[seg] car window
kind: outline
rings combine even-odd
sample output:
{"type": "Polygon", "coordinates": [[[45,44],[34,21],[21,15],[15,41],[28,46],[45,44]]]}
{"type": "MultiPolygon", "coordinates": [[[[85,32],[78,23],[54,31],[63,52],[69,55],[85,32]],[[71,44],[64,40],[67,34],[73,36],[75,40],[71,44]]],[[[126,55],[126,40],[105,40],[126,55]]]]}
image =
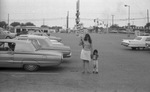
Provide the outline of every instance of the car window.
{"type": "Polygon", "coordinates": [[[46,40],[42,39],[38,39],[39,42],[42,48],[48,48],[49,46],[49,45],[46,40]]]}
{"type": "Polygon", "coordinates": [[[150,37],[146,38],[145,42],[146,41],[150,41],[150,37]]]}
{"type": "Polygon", "coordinates": [[[0,42],[0,51],[14,51],[15,49],[15,43],[9,42],[0,42]]]}
{"type": "Polygon", "coordinates": [[[40,49],[41,46],[40,46],[39,42],[35,39],[29,39],[33,45],[37,50],[40,49]]]}

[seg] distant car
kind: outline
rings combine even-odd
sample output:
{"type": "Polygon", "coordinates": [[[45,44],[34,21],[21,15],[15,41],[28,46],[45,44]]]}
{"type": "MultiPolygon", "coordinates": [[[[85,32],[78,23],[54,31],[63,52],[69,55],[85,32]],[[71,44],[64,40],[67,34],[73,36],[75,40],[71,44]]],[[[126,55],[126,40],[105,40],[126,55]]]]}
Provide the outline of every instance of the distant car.
{"type": "Polygon", "coordinates": [[[127,34],[127,31],[125,30],[120,30],[119,33],[127,34]]]}
{"type": "Polygon", "coordinates": [[[146,48],[146,43],[149,42],[150,42],[150,36],[138,36],[134,39],[123,39],[122,43],[120,44],[127,47],[130,47],[134,50],[138,48],[139,49],[140,48],[144,48],[142,49],[146,48]]]}
{"type": "Polygon", "coordinates": [[[116,30],[112,30],[108,33],[118,33],[118,31],[116,30]]]}
{"type": "Polygon", "coordinates": [[[32,33],[32,35],[45,36],[47,36],[49,39],[54,40],[58,40],[56,41],[60,42],[63,40],[59,37],[51,36],[52,35],[48,36],[46,33],[40,32],[34,32],[36,33],[32,33]]]}
{"type": "Polygon", "coordinates": [[[2,39],[4,40],[0,40],[0,67],[13,67],[24,68],[26,70],[30,71],[34,71],[38,69],[40,67],[56,66],[60,64],[61,64],[61,63],[63,59],[62,53],[54,51],[40,51],[34,43],[34,45],[29,41],[23,41],[12,39],[2,39]]]}
{"type": "Polygon", "coordinates": [[[0,39],[7,39],[16,38],[14,37],[18,34],[15,33],[11,33],[10,31],[3,30],[5,29],[0,28],[0,39]]]}
{"type": "Polygon", "coordinates": [[[48,37],[44,36],[30,35],[21,35],[23,36],[18,36],[14,39],[23,40],[28,40],[36,42],[38,45],[39,43],[40,49],[38,50],[45,50],[49,51],[53,50],[54,51],[58,51],[62,53],[63,53],[63,58],[67,58],[71,57],[71,53],[72,55],[70,47],[68,46],[57,44],[52,43],[49,39],[48,37]]]}
{"type": "Polygon", "coordinates": [[[150,48],[150,38],[148,38],[146,43],[146,47],[149,48],[150,48]],[[149,41],[148,42],[148,40],[149,40],[149,41]]]}

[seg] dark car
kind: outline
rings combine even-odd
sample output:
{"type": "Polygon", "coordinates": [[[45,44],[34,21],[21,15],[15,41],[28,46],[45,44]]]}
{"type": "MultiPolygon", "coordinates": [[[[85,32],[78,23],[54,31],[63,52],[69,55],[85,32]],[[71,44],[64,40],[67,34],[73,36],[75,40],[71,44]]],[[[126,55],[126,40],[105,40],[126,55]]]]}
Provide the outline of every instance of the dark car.
{"type": "Polygon", "coordinates": [[[34,45],[29,41],[26,41],[11,39],[2,39],[4,40],[0,40],[0,67],[21,67],[19,68],[23,67],[26,70],[30,71],[34,71],[38,69],[39,67],[56,66],[60,64],[61,64],[63,58],[62,53],[53,51],[40,51],[38,50],[38,46],[36,46],[35,42],[34,45]]]}

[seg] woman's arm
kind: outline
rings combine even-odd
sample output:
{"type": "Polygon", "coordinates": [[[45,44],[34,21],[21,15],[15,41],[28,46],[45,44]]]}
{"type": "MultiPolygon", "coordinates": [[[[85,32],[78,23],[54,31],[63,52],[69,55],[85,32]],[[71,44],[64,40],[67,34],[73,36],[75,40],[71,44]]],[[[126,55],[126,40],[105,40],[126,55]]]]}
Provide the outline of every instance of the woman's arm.
{"type": "Polygon", "coordinates": [[[80,46],[84,47],[84,43],[81,37],[79,44],[79,46],[80,46]]]}

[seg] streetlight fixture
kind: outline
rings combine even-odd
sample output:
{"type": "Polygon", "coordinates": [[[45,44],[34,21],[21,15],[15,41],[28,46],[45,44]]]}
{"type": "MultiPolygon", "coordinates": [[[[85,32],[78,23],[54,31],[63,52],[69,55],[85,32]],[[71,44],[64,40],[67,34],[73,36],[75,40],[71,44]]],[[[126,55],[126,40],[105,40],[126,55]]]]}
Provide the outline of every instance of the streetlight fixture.
{"type": "Polygon", "coordinates": [[[128,7],[128,37],[130,37],[129,30],[130,32],[130,5],[125,5],[123,6],[128,7]]]}

